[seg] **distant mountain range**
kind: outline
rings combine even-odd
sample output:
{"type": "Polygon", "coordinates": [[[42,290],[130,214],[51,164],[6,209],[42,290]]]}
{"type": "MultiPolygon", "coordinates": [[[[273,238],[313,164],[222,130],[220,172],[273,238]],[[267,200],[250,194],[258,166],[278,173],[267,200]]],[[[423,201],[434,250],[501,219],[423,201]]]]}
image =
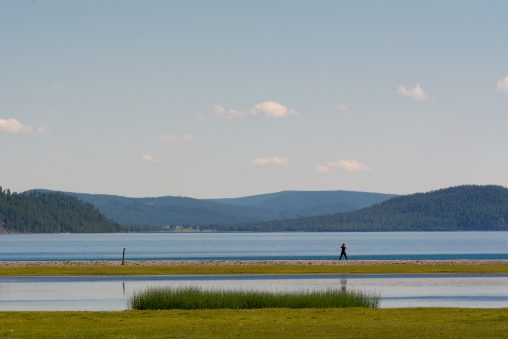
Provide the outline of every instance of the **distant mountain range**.
{"type": "Polygon", "coordinates": [[[467,185],[402,196],[374,193],[342,191],[290,191],[227,199],[197,199],[181,197],[135,198],[107,195],[55,192],[44,190],[34,190],[19,194],[0,189],[0,232],[115,232],[128,230],[135,231],[156,231],[170,227],[183,226],[219,231],[437,231],[508,230],[508,189],[501,186],[481,186],[467,185]]]}
{"type": "Polygon", "coordinates": [[[224,231],[349,231],[461,231],[484,230],[508,230],[508,189],[501,186],[481,186],[467,185],[438,190],[426,193],[420,193],[396,197],[364,209],[349,212],[299,218],[287,220],[277,220],[261,223],[238,225],[223,225],[217,229],[224,231]]]}
{"type": "MultiPolygon", "coordinates": [[[[130,226],[145,226],[144,229],[157,228],[164,226],[203,226],[208,227],[220,225],[249,223],[317,215],[349,211],[367,207],[384,201],[395,196],[390,194],[344,191],[284,191],[280,192],[235,198],[219,199],[199,199],[170,196],[147,198],[134,198],[111,195],[76,193],[64,193],[76,197],[81,200],[92,204],[107,217],[123,225],[130,226]]],[[[36,190],[42,192],[48,192],[44,190],[36,190]]]]}

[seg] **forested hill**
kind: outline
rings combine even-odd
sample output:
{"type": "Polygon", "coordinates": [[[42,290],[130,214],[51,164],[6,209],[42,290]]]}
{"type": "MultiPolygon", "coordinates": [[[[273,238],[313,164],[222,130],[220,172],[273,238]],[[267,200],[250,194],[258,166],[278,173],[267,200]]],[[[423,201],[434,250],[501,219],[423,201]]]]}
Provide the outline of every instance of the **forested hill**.
{"type": "Polygon", "coordinates": [[[120,225],[105,218],[92,204],[80,201],[75,197],[59,193],[51,192],[40,192],[12,193],[8,190],[3,190],[0,186],[0,232],[41,233],[48,233],[71,232],[76,233],[83,232],[118,232],[124,230],[120,225]]]}
{"type": "Polygon", "coordinates": [[[294,219],[273,221],[261,223],[229,226],[225,225],[218,227],[219,230],[239,231],[243,230],[256,231],[450,231],[491,230],[508,230],[508,189],[501,186],[479,186],[470,185],[448,188],[429,192],[396,197],[368,208],[346,213],[340,213],[294,219]]]}

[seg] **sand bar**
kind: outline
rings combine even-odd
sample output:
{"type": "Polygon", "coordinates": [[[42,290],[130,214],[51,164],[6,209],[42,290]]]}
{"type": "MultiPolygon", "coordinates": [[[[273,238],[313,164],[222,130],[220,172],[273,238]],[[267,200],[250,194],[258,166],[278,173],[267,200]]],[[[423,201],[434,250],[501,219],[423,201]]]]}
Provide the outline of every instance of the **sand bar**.
{"type": "MultiPolygon", "coordinates": [[[[332,260],[138,260],[134,261],[126,260],[125,266],[151,267],[178,266],[200,267],[219,266],[271,266],[275,265],[288,266],[371,266],[396,265],[446,266],[463,265],[508,265],[508,260],[350,260],[346,261],[332,260]]],[[[0,267],[79,267],[102,266],[121,266],[121,261],[116,261],[0,261],[0,267]]]]}

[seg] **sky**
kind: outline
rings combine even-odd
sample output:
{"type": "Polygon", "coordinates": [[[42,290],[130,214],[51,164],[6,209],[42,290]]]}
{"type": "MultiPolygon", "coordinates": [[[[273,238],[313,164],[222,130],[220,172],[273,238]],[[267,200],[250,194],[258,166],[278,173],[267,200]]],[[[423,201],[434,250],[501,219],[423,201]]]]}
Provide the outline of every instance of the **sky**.
{"type": "Polygon", "coordinates": [[[492,184],[508,186],[508,1],[192,1],[49,1],[0,0],[0,186],[19,192],[35,188],[132,196],[176,195],[203,198],[233,197],[286,190],[346,190],[405,194],[464,184],[492,184]]]}

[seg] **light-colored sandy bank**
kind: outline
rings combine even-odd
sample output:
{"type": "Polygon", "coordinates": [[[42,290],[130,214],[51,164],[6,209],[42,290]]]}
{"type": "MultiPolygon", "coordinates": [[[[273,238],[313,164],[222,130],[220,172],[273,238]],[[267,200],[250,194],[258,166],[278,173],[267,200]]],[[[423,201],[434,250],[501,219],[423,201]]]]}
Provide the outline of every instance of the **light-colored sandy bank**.
{"type": "MultiPolygon", "coordinates": [[[[332,260],[147,260],[131,261],[129,260],[125,262],[125,266],[269,266],[273,265],[296,266],[359,266],[382,265],[419,265],[426,266],[430,265],[434,266],[445,265],[508,265],[508,260],[350,260],[346,261],[332,260]]],[[[0,261],[0,267],[32,267],[51,266],[56,267],[61,266],[76,267],[99,266],[120,266],[122,261],[4,261],[0,261]]]]}

